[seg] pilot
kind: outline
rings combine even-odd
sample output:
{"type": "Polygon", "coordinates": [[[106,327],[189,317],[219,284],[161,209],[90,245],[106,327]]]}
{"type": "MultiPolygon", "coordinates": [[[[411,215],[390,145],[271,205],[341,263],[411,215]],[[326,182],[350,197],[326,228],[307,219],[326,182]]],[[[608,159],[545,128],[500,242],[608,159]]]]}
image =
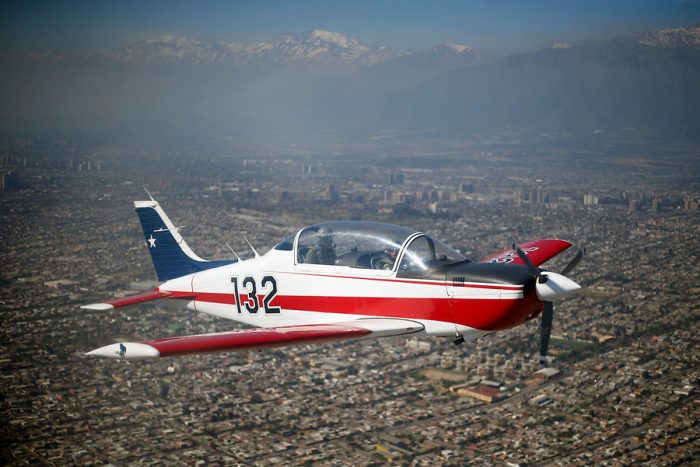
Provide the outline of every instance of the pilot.
{"type": "Polygon", "coordinates": [[[333,241],[334,234],[332,229],[329,227],[320,227],[317,233],[317,245],[309,249],[304,259],[304,263],[334,265],[337,258],[333,241]]]}
{"type": "Polygon", "coordinates": [[[399,252],[399,248],[391,248],[393,249],[389,249],[386,253],[390,263],[385,269],[393,269],[394,264],[396,261],[399,252]]]}
{"type": "Polygon", "coordinates": [[[384,251],[384,256],[380,258],[376,265],[376,269],[389,270],[393,269],[395,263],[398,255],[399,249],[397,248],[391,248],[384,251]]]}

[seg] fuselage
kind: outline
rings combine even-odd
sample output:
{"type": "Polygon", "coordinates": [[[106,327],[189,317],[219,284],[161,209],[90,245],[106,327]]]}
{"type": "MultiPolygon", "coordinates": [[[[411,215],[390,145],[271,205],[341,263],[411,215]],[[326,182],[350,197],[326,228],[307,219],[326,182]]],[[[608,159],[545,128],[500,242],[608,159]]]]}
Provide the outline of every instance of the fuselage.
{"type": "Polygon", "coordinates": [[[346,266],[298,263],[293,252],[273,249],[263,256],[199,272],[165,282],[159,289],[173,293],[172,298],[186,298],[189,302],[187,308],[259,327],[267,327],[342,322],[355,319],[389,317],[416,321],[423,325],[425,334],[439,336],[462,334],[468,341],[492,332],[516,326],[537,315],[543,309],[531,286],[533,279],[523,267],[515,265],[471,263],[467,261],[431,268],[416,275],[398,270],[361,269],[346,266]]]}

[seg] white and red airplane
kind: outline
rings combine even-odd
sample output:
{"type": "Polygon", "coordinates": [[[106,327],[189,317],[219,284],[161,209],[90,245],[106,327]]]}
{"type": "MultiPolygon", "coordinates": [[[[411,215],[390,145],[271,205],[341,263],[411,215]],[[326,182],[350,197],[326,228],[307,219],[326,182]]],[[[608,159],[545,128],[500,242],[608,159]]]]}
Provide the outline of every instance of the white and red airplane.
{"type": "Polygon", "coordinates": [[[264,255],[245,260],[205,261],[193,252],[157,202],[152,199],[134,202],[160,284],[152,291],[81,307],[93,310],[106,310],[158,299],[184,299],[189,309],[226,318],[256,327],[215,333],[163,338],[139,342],[119,342],[90,351],[87,355],[133,360],[340,340],[397,336],[451,336],[459,343],[522,324],[542,313],[540,357],[545,363],[553,312],[552,303],[576,292],[581,286],[564,276],[581,260],[584,251],[579,251],[560,275],[537,267],[571,246],[568,241],[547,239],[529,242],[475,262],[428,235],[405,227],[374,222],[350,221],[328,222],[307,227],[283,240],[264,255]]]}

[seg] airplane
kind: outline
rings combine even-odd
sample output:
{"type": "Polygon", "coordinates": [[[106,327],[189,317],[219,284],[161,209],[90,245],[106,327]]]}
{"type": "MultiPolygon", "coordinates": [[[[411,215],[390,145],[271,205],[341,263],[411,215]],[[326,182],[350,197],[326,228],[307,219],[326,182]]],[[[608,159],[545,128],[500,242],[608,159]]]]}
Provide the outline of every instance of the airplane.
{"type": "Polygon", "coordinates": [[[585,250],[580,250],[560,273],[540,268],[541,264],[570,247],[570,242],[557,239],[542,239],[518,245],[475,262],[431,236],[411,228],[369,221],[331,221],[305,227],[284,239],[262,256],[246,240],[254,254],[254,258],[230,260],[206,261],[193,252],[157,201],[149,194],[149,200],[134,203],[160,285],[151,291],[82,306],[89,310],[110,310],[148,301],[164,299],[185,301],[187,309],[229,319],[252,327],[205,334],[158,338],[140,342],[118,342],[90,351],[85,355],[115,358],[128,361],[344,340],[404,336],[441,336],[454,338],[455,344],[473,341],[488,334],[520,325],[541,315],[540,364],[546,365],[553,315],[553,302],[572,296],[581,286],[566,276],[582,259],[585,250]]]}

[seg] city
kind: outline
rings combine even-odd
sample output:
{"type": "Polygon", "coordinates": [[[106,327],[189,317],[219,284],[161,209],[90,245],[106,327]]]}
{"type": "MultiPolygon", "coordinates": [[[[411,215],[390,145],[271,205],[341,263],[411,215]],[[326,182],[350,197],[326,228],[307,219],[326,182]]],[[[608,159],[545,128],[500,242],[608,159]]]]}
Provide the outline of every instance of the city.
{"type": "MultiPolygon", "coordinates": [[[[467,144],[387,135],[379,152],[369,144],[323,153],[295,145],[243,146],[224,139],[206,144],[127,145],[84,138],[18,137],[0,140],[2,303],[2,462],[6,464],[269,464],[552,465],[666,465],[697,461],[700,455],[699,339],[700,293],[700,163],[697,144],[658,140],[642,143],[603,137],[565,144],[547,135],[523,141],[503,134],[467,144]],[[261,253],[305,225],[335,219],[375,220],[406,225],[428,232],[476,261],[513,243],[540,238],[565,238],[588,252],[572,276],[585,290],[556,307],[551,366],[541,371],[537,359],[540,320],[457,347],[448,339],[378,340],[198,356],[130,364],[85,358],[83,353],[113,339],[131,340],[234,329],[237,324],[187,310],[177,302],[106,311],[80,310],[79,305],[150,288],[157,282],[131,202],[145,197],[143,185],[159,200],[195,252],[208,259],[232,258],[226,242],[243,258],[252,256],[243,234],[261,253]]],[[[557,272],[570,258],[570,252],[545,265],[557,272]]]]}

